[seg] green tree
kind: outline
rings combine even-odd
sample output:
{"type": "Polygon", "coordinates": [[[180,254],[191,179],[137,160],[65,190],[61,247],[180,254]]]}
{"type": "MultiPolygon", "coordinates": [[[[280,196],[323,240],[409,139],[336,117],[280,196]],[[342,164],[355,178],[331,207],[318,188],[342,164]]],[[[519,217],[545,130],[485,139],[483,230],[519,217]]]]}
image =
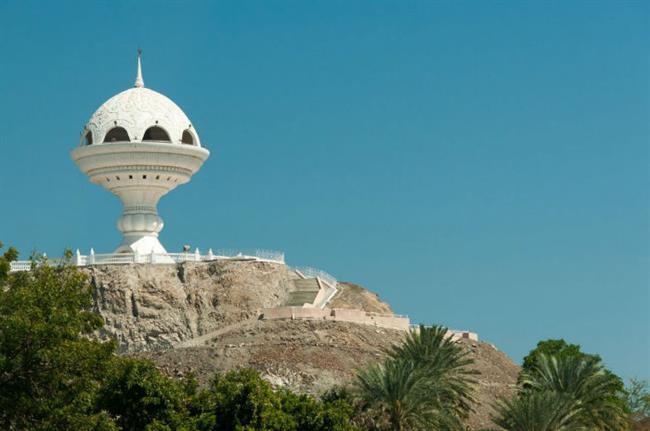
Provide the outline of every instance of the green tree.
{"type": "Polygon", "coordinates": [[[555,392],[569,397],[573,402],[574,407],[579,410],[577,417],[584,426],[594,430],[622,430],[628,428],[628,413],[624,405],[621,401],[623,392],[620,386],[620,379],[606,370],[597,356],[590,356],[583,358],[576,356],[567,356],[558,358],[542,355],[537,358],[537,365],[531,370],[524,373],[522,380],[524,385],[529,387],[528,392],[555,392]]]}
{"type": "Polygon", "coordinates": [[[426,327],[422,325],[416,330],[409,332],[402,344],[394,346],[389,352],[389,357],[395,360],[404,360],[412,362],[425,373],[430,381],[436,383],[437,395],[446,410],[450,410],[459,417],[465,417],[471,408],[471,403],[475,402],[472,396],[473,386],[477,383],[474,379],[478,372],[468,367],[474,363],[467,350],[460,344],[449,337],[447,328],[440,326],[426,327]]]}
{"type": "Polygon", "coordinates": [[[222,431],[231,430],[246,431],[250,430],[317,431],[351,431],[355,429],[350,423],[352,408],[336,400],[321,402],[307,395],[297,395],[285,390],[274,391],[269,383],[263,380],[255,370],[243,369],[215,376],[209,389],[198,393],[190,405],[193,426],[202,431],[222,431]]]}
{"type": "Polygon", "coordinates": [[[193,395],[193,391],[186,392],[182,383],[163,376],[153,363],[144,360],[125,358],[116,358],[112,364],[104,383],[98,392],[96,404],[98,409],[108,412],[114,418],[120,429],[127,431],[177,429],[187,420],[188,414],[186,407],[189,397],[193,395]]]}
{"type": "Polygon", "coordinates": [[[472,363],[462,345],[451,340],[447,335],[447,329],[439,326],[429,327],[420,326],[418,330],[411,331],[403,343],[388,351],[388,356],[382,364],[375,364],[357,372],[356,386],[359,396],[369,411],[375,416],[377,427],[397,430],[445,430],[462,429],[462,420],[469,412],[472,399],[473,372],[468,367],[472,363]]]}
{"type": "Polygon", "coordinates": [[[351,420],[354,413],[354,409],[352,405],[342,400],[318,400],[308,395],[302,394],[296,394],[286,390],[278,391],[281,401],[282,409],[287,413],[293,417],[296,423],[296,430],[323,431],[352,431],[357,429],[351,425],[351,420]]]}
{"type": "Polygon", "coordinates": [[[106,414],[94,410],[93,395],[99,386],[108,361],[114,350],[114,344],[93,341],[83,336],[91,333],[102,325],[102,319],[91,311],[92,297],[85,276],[70,265],[55,266],[36,260],[31,271],[8,273],[6,264],[18,255],[11,247],[0,260],[0,429],[54,430],[59,429],[114,429],[112,422],[106,414]]]}
{"type": "Polygon", "coordinates": [[[581,359],[586,359],[590,357],[598,360],[602,359],[597,355],[589,354],[582,352],[579,345],[567,343],[564,339],[550,339],[539,341],[535,349],[531,350],[528,355],[524,357],[522,367],[522,372],[525,372],[533,370],[537,364],[537,360],[541,355],[552,356],[558,359],[568,357],[577,357],[581,359]]]}
{"type": "Polygon", "coordinates": [[[518,395],[508,400],[500,400],[496,406],[496,416],[494,420],[495,424],[509,431],[563,431],[584,430],[577,417],[578,410],[570,398],[557,392],[548,391],[518,395]]]}
{"type": "Polygon", "coordinates": [[[536,359],[535,366],[521,374],[521,389],[513,400],[499,402],[495,422],[507,430],[516,431],[600,430],[615,431],[629,429],[628,413],[621,403],[622,394],[619,390],[619,379],[604,368],[599,358],[594,355],[583,357],[576,355],[568,355],[558,358],[541,354],[536,359]]]}
{"type": "MultiPolygon", "coordinates": [[[[525,373],[533,372],[538,366],[539,358],[543,356],[556,358],[558,360],[562,360],[566,358],[575,358],[576,361],[584,361],[596,363],[602,363],[602,359],[599,355],[582,352],[579,345],[567,343],[564,339],[549,339],[538,342],[537,346],[523,359],[522,370],[518,379],[518,383],[526,388],[526,384],[523,380],[525,373]]],[[[608,375],[612,384],[611,389],[611,397],[614,402],[618,403],[621,409],[627,410],[626,402],[624,398],[625,390],[623,380],[613,373],[605,368],[603,368],[603,372],[608,375]]]]}
{"type": "Polygon", "coordinates": [[[650,392],[647,381],[632,378],[626,390],[625,397],[626,404],[632,415],[633,420],[638,421],[650,418],[650,392]]]}
{"type": "Polygon", "coordinates": [[[246,369],[239,371],[215,376],[208,396],[209,408],[213,413],[217,424],[211,429],[215,431],[238,430],[272,430],[295,429],[295,421],[282,411],[279,397],[273,391],[269,383],[260,378],[259,374],[253,370],[246,369]]]}
{"type": "Polygon", "coordinates": [[[632,417],[635,422],[647,422],[650,417],[650,391],[648,388],[648,382],[644,380],[631,379],[629,384],[625,391],[625,401],[632,417]]]}
{"type": "MultiPolygon", "coordinates": [[[[0,257],[0,286],[1,288],[8,278],[11,266],[10,264],[17,259],[18,255],[18,251],[13,247],[9,247],[0,257]]],[[[2,241],[0,241],[0,251],[4,246],[2,241]]]]}
{"type": "MultiPolygon", "coordinates": [[[[372,431],[387,427],[387,422],[385,416],[373,414],[366,404],[359,396],[360,395],[357,386],[336,386],[329,389],[321,395],[321,399],[325,404],[342,406],[346,416],[351,418],[351,423],[358,428],[363,430],[372,431]],[[382,423],[380,427],[379,421],[382,423]]],[[[368,370],[359,370],[359,373],[365,372],[368,370]]],[[[359,383],[355,382],[355,385],[359,383]]]]}

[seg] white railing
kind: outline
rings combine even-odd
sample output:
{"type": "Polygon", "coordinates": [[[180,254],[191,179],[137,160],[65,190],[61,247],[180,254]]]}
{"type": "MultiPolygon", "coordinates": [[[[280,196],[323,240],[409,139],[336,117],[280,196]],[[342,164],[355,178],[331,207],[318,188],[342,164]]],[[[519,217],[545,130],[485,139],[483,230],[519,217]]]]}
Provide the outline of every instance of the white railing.
{"type": "MultiPolygon", "coordinates": [[[[266,260],[274,262],[285,262],[285,257],[283,252],[271,250],[259,249],[248,250],[226,249],[220,249],[213,253],[212,254],[212,258],[253,258],[259,260],[266,260]]],[[[211,251],[210,250],[208,254],[209,256],[211,251]]]]}
{"type": "Polygon", "coordinates": [[[10,269],[13,273],[13,271],[29,271],[31,268],[31,261],[15,261],[10,263],[10,269]]]}
{"type": "MultiPolygon", "coordinates": [[[[201,262],[226,259],[235,260],[253,260],[285,264],[284,252],[267,250],[220,250],[213,252],[211,248],[207,254],[202,255],[197,248],[194,252],[172,253],[151,253],[147,254],[129,253],[95,254],[92,248],[90,254],[82,255],[78,250],[72,257],[70,262],[77,266],[99,265],[132,264],[140,263],[145,264],[164,264],[188,262],[201,262]]],[[[27,271],[31,269],[32,260],[11,262],[11,271],[27,271]]],[[[44,260],[49,264],[54,265],[61,263],[62,258],[44,260]]]]}
{"type": "Polygon", "coordinates": [[[337,287],[337,279],[328,273],[319,269],[314,268],[310,267],[297,267],[293,269],[298,271],[306,277],[309,278],[319,278],[329,284],[333,287],[337,287]]]}

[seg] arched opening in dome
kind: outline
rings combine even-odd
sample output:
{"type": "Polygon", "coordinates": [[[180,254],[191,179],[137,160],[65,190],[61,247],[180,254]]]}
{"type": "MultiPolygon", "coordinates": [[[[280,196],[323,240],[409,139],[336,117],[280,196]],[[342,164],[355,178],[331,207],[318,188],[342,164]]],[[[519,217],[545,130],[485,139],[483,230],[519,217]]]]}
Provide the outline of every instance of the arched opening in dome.
{"type": "Polygon", "coordinates": [[[93,143],[93,137],[91,131],[88,131],[85,135],[85,145],[92,145],[93,143]]]}
{"type": "Polygon", "coordinates": [[[127,130],[121,127],[115,127],[111,129],[106,135],[103,142],[105,143],[118,142],[128,142],[130,141],[127,130]]]}
{"type": "Polygon", "coordinates": [[[196,145],[195,142],[193,134],[188,129],[183,131],[182,137],[181,139],[181,143],[189,145],[196,145]]]}
{"type": "Polygon", "coordinates": [[[154,141],[171,142],[168,133],[162,128],[157,126],[153,126],[146,130],[143,137],[142,141],[154,141]]]}

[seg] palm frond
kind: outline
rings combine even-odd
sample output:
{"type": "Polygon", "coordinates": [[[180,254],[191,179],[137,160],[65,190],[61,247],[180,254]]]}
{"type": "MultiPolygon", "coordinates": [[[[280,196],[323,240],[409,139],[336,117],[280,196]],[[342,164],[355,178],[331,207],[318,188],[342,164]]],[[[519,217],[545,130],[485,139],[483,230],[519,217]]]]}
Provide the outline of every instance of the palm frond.
{"type": "Polygon", "coordinates": [[[382,364],[375,364],[358,372],[356,383],[358,394],[368,408],[384,418],[395,429],[456,431],[464,428],[461,419],[467,415],[473,402],[472,393],[475,382],[472,377],[477,373],[467,367],[473,363],[461,345],[450,339],[446,327],[422,327],[408,334],[402,345],[396,346],[386,352],[388,356],[382,364]]]}
{"type": "Polygon", "coordinates": [[[580,411],[571,398],[554,391],[523,393],[509,400],[500,400],[496,407],[496,415],[493,419],[498,426],[510,431],[572,431],[587,430],[581,424],[578,418],[580,411]]]}
{"type": "Polygon", "coordinates": [[[533,369],[522,376],[522,382],[527,392],[554,392],[562,394],[570,399],[578,409],[578,415],[583,424],[591,429],[622,430],[626,429],[628,424],[628,418],[620,399],[616,396],[619,384],[617,378],[606,370],[600,360],[595,357],[582,358],[578,357],[563,357],[559,358],[540,355],[536,365],[533,369]]]}

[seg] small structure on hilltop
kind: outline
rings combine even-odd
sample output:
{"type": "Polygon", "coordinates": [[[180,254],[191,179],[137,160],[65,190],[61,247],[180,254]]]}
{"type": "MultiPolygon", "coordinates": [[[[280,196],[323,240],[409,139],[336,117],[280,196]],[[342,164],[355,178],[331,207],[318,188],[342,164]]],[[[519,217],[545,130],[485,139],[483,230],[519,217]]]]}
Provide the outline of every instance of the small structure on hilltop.
{"type": "Polygon", "coordinates": [[[144,87],[141,64],[141,51],[138,50],[137,73],[134,87],[115,95],[98,108],[85,126],[82,135],[80,146],[71,152],[71,157],[94,184],[100,185],[120,198],[125,207],[117,225],[124,238],[115,253],[165,254],[166,250],[157,238],[164,224],[157,212],[157,203],[161,197],[181,184],[187,183],[200,168],[209,155],[209,151],[201,146],[199,137],[191,122],[182,110],[170,99],[159,93],[144,87]]]}

